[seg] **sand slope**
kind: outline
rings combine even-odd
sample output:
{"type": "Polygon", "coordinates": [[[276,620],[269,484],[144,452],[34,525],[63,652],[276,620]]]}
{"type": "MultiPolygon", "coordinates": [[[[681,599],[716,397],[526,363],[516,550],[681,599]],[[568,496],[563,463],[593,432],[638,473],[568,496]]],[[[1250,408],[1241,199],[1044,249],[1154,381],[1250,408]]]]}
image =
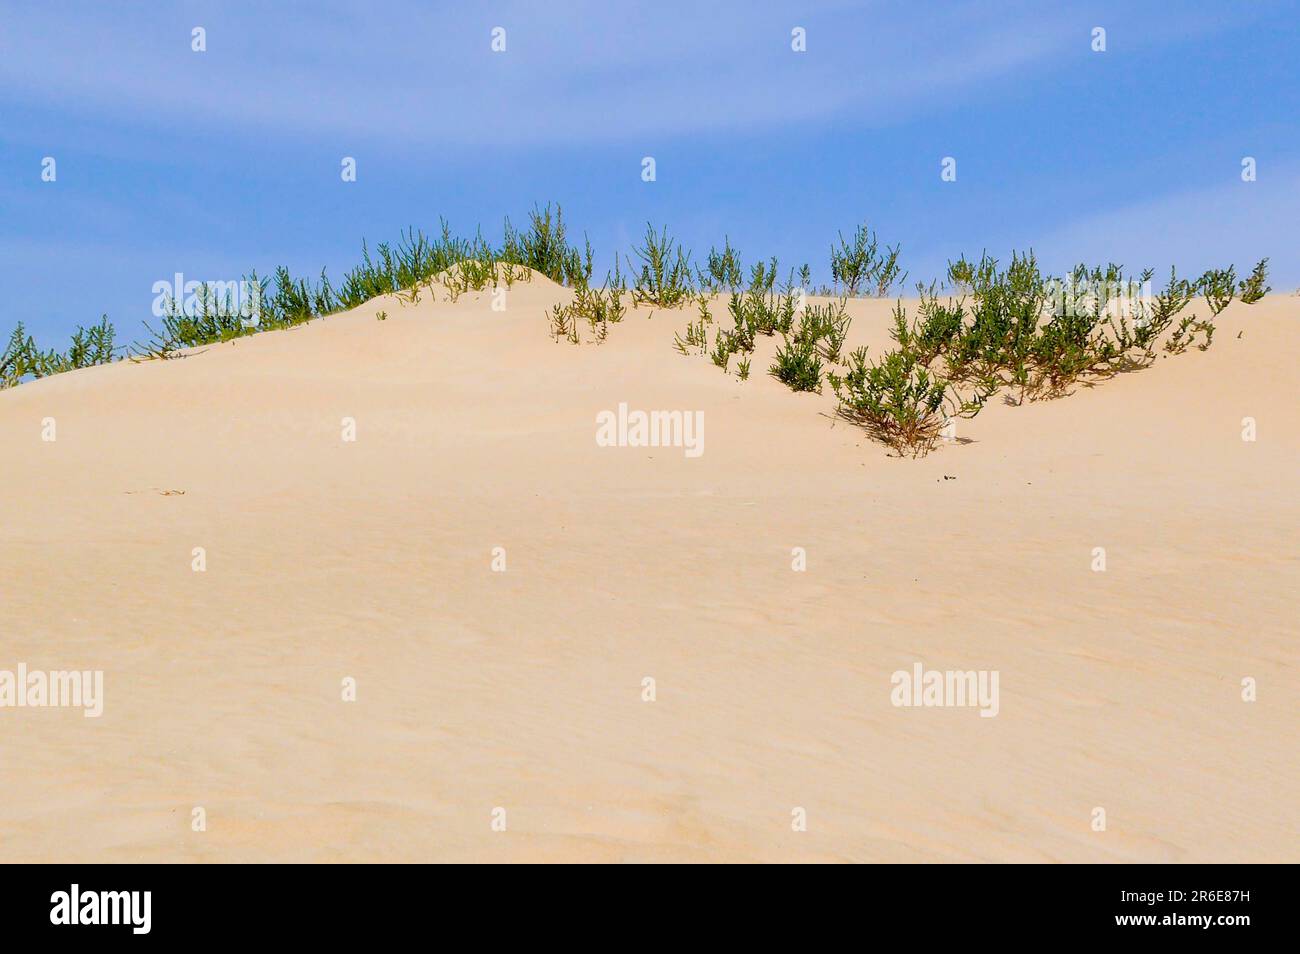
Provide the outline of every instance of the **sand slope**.
{"type": "MultiPolygon", "coordinates": [[[[203,349],[177,361],[92,368],[0,392],[0,668],[104,669],[107,699],[99,720],[65,709],[0,709],[0,861],[460,860],[1300,861],[1297,584],[1300,298],[1277,296],[1224,313],[1215,346],[1049,403],[989,409],[927,460],[898,460],[830,416],[831,396],[795,395],[764,374],[772,346],[765,341],[746,384],[670,346],[691,313],[631,314],[601,346],[549,340],[543,310],[568,294],[542,278],[513,289],[503,314],[482,293],[406,306],[391,297],[303,327],[203,349]],[[929,668],[999,670],[1002,711],[894,708],[889,674],[919,661],[929,668]],[[596,446],[595,414],[618,407],[704,411],[706,453],[596,446]],[[791,547],[807,548],[807,572],[791,571],[791,547]],[[1257,679],[1258,702],[1241,701],[1241,678],[1257,679]],[[341,679],[357,679],[357,702],[340,701],[341,679]],[[1240,440],[1244,416],[1257,418],[1258,441],[1240,440]],[[1107,572],[1090,571],[1095,546],[1107,548],[1107,572]],[[191,571],[192,548],[206,548],[208,571],[191,571]],[[494,546],[506,548],[507,572],[490,570],[494,546]],[[808,831],[791,831],[793,807],[807,810],[808,831]],[[190,831],[194,806],[207,810],[207,831],[190,831]],[[356,419],[357,441],[341,441],[341,418],[356,419]],[[57,441],[40,440],[44,417],[56,418],[57,441]],[[490,829],[495,806],[507,809],[507,831],[490,829]],[[1107,831],[1090,830],[1093,808],[1106,809],[1107,831]],[[657,701],[641,701],[644,676],[656,679],[657,701]]],[[[854,343],[885,344],[890,302],[856,302],[854,343]]]]}

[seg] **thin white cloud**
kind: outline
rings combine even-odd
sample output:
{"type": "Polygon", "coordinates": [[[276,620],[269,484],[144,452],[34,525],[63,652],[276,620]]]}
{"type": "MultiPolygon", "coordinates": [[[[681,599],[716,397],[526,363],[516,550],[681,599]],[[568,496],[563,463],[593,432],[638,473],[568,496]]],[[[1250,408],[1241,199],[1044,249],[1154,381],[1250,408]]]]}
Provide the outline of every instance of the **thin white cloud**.
{"type": "Polygon", "coordinates": [[[949,103],[979,83],[1044,60],[1075,37],[1078,26],[1049,11],[1010,26],[983,5],[955,4],[938,17],[841,5],[800,6],[797,16],[780,6],[730,3],[637,7],[606,3],[516,4],[464,10],[403,3],[380,9],[351,4],[296,10],[270,5],[233,9],[213,5],[206,14],[142,7],[84,7],[73,16],[45,7],[20,7],[9,14],[0,78],[26,101],[156,126],[195,126],[241,134],[270,131],[430,147],[597,141],[795,125],[844,117],[859,123],[881,122],[928,103],[949,103]],[[808,53],[791,53],[789,32],[793,25],[807,26],[808,53]],[[507,27],[507,53],[492,54],[488,32],[496,24],[507,27]],[[191,52],[188,31],[199,24],[207,29],[207,53],[191,52]]]}
{"type": "Polygon", "coordinates": [[[1034,246],[1044,264],[1060,269],[1080,261],[1095,262],[1116,261],[1135,271],[1147,266],[1155,267],[1157,280],[1164,280],[1171,265],[1177,265],[1180,274],[1194,276],[1207,268],[1236,264],[1240,272],[1266,256],[1270,259],[1271,283],[1276,290],[1291,290],[1300,284],[1300,254],[1295,241],[1295,223],[1300,221],[1300,166],[1270,167],[1265,162],[1253,183],[1230,177],[1221,185],[1167,195],[1122,207],[1085,213],[1052,230],[1034,246]]]}

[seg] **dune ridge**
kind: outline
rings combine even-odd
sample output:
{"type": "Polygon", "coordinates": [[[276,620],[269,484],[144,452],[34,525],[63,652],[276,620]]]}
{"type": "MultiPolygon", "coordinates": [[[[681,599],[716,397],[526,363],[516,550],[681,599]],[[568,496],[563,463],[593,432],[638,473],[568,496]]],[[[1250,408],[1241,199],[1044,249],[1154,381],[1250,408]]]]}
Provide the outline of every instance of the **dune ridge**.
{"type": "MultiPolygon", "coordinates": [[[[0,393],[0,439],[5,449],[0,668],[103,669],[104,714],[0,708],[7,782],[0,808],[0,858],[13,861],[750,860],[775,861],[1297,861],[1296,527],[1298,298],[1275,295],[1223,311],[1215,345],[1050,401],[989,407],[923,460],[897,459],[835,415],[832,394],[795,394],[766,374],[775,342],[760,341],[748,382],[671,348],[692,311],[634,307],[603,343],[556,344],[543,316],[571,292],[540,276],[512,286],[503,312],[488,293],[387,295],[325,319],[137,364],[123,362],[52,376],[0,393]],[[892,706],[890,676],[919,662],[928,668],[999,671],[1000,712],[892,706]],[[597,444],[597,416],[619,407],[702,411],[705,452],[597,444]],[[1257,680],[1258,701],[1242,701],[1241,679],[1257,680]],[[341,701],[342,679],[356,679],[356,702],[341,701]],[[1106,572],[1090,569],[1094,547],[1106,548],[1106,572]],[[791,570],[793,548],[806,550],[807,570],[791,570]],[[203,807],[207,831],[191,830],[192,809],[203,807]],[[1241,440],[1245,417],[1257,421],[1257,440],[1241,440]],[[808,831],[792,831],[793,810],[805,810],[808,831]],[[1095,808],[1106,809],[1107,830],[1091,830],[1095,808]]],[[[851,299],[852,346],[885,347],[893,302],[851,299]]]]}

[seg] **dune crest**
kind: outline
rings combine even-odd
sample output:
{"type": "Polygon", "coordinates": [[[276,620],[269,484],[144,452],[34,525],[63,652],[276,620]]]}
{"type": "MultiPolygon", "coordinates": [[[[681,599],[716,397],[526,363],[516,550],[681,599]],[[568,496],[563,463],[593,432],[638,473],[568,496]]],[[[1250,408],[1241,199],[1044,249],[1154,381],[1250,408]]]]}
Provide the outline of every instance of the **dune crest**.
{"type": "MultiPolygon", "coordinates": [[[[149,362],[123,362],[52,376],[0,393],[6,515],[0,531],[0,669],[103,671],[101,716],[48,708],[1,708],[7,795],[0,803],[0,857],[10,861],[679,860],[1030,861],[1297,861],[1289,792],[1300,786],[1296,617],[1300,417],[1292,391],[1300,299],[1278,295],[1223,311],[1215,346],[1045,402],[989,406],[923,460],[899,459],[834,414],[833,394],[795,394],[766,373],[777,341],[760,340],[747,382],[672,348],[693,312],[636,306],[603,340],[574,347],[548,337],[546,312],[574,294],[537,273],[505,290],[448,294],[446,274],[418,296],[386,295],[342,314],[149,362]],[[599,418],[621,408],[699,413],[708,433],[702,452],[598,439],[599,418]],[[997,673],[998,705],[893,704],[893,673],[997,673]]],[[[886,347],[892,301],[852,300],[852,346],[886,347]]]]}

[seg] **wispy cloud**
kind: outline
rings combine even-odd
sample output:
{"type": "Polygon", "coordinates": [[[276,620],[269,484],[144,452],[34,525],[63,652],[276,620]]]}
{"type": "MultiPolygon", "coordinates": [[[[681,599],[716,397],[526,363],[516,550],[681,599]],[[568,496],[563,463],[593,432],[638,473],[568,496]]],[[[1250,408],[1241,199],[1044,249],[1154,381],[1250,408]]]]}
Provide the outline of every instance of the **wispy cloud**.
{"type": "Polygon", "coordinates": [[[1050,231],[1035,246],[1043,259],[1061,268],[1080,260],[1092,262],[1118,261],[1135,270],[1147,266],[1157,268],[1157,278],[1162,280],[1174,263],[1183,274],[1195,274],[1206,268],[1235,263],[1239,269],[1251,267],[1259,258],[1269,257],[1274,288],[1290,290],[1300,284],[1300,254],[1294,239],[1295,223],[1300,221],[1300,165],[1270,168],[1266,165],[1255,182],[1230,181],[1218,186],[1175,193],[1137,203],[1082,215],[1050,231]]]}
{"type": "Polygon", "coordinates": [[[922,30],[923,11],[884,5],[813,4],[798,7],[747,2],[644,7],[592,2],[558,4],[510,3],[464,9],[423,3],[313,5],[309,10],[262,4],[240,8],[212,5],[159,12],[157,8],[86,6],[73,13],[33,6],[10,10],[1,72],[6,88],[30,101],[155,125],[182,124],[238,134],[270,131],[316,136],[352,136],[423,147],[588,141],[729,131],[850,118],[856,123],[883,121],[920,106],[973,94],[979,82],[1013,73],[1078,41],[1078,24],[1051,12],[1017,24],[1008,42],[1008,13],[992,17],[982,4],[952,4],[935,20],[943,29],[922,30]],[[808,30],[808,53],[792,54],[789,33],[795,25],[808,30]],[[193,25],[207,29],[207,53],[192,53],[188,38],[193,25]],[[488,46],[493,26],[507,29],[507,52],[495,55],[488,46]]]}

